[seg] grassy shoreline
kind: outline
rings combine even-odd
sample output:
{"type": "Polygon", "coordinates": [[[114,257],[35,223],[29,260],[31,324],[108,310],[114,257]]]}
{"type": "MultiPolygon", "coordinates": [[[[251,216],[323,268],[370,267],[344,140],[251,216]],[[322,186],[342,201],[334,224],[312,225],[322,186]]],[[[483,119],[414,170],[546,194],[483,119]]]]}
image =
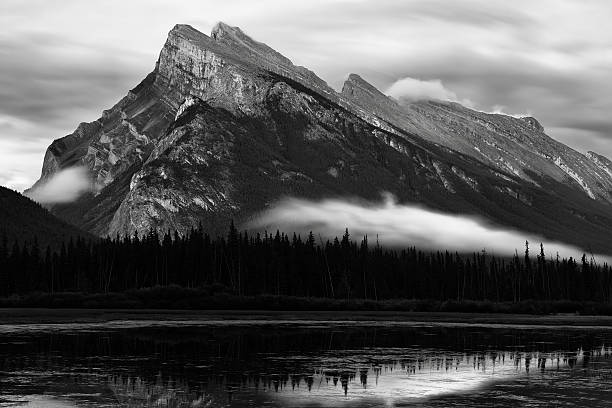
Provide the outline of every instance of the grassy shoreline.
{"type": "Polygon", "coordinates": [[[185,322],[220,322],[226,324],[233,321],[244,324],[268,322],[272,323],[282,321],[283,323],[320,322],[332,325],[336,323],[352,323],[356,325],[372,323],[410,323],[487,326],[504,325],[526,327],[557,327],[581,329],[606,328],[612,329],[612,316],[594,316],[559,314],[549,315],[491,313],[441,312],[375,311],[299,311],[243,310],[188,310],[166,309],[111,309],[19,308],[0,308],[0,327],[4,325],[37,325],[79,323],[103,323],[116,321],[185,322]]]}
{"type": "Polygon", "coordinates": [[[266,295],[249,297],[226,294],[210,294],[200,290],[175,287],[156,287],[118,293],[98,294],[76,293],[33,293],[26,295],[0,298],[0,325],[11,310],[24,310],[45,309],[49,315],[52,310],[66,309],[81,310],[85,316],[95,310],[104,310],[129,311],[138,315],[137,310],[147,310],[154,314],[163,311],[173,310],[176,316],[193,315],[194,311],[198,311],[197,315],[221,312],[225,314],[239,312],[244,315],[265,311],[269,314],[296,313],[306,315],[310,314],[347,315],[357,316],[370,315],[379,318],[401,314],[405,317],[417,314],[455,316],[463,314],[504,315],[533,315],[541,317],[552,315],[563,315],[574,320],[582,316],[609,316],[612,323],[612,304],[591,302],[526,300],[519,302],[466,301],[445,301],[410,299],[399,299],[379,301],[359,299],[349,299],[308,298],[266,295]]]}

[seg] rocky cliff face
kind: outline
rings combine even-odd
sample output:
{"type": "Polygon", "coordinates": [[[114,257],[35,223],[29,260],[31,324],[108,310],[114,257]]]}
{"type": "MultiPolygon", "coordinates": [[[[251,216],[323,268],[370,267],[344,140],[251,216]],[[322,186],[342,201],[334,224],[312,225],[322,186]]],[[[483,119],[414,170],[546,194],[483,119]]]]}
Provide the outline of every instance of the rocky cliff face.
{"type": "Polygon", "coordinates": [[[153,72],[97,121],[80,125],[74,133],[54,142],[48,149],[43,166],[42,180],[64,167],[86,165],[99,190],[71,204],[53,207],[54,213],[98,235],[143,232],[150,228],[187,230],[201,222],[212,229],[224,227],[228,219],[245,220],[283,196],[318,197],[345,196],[377,199],[381,191],[393,192],[402,202],[418,202],[441,210],[483,215],[495,222],[602,250],[610,237],[612,174],[611,162],[593,153],[585,156],[549,138],[535,118],[516,118],[473,111],[455,103],[425,102],[403,105],[389,98],[355,74],[351,74],[339,94],[308,69],[298,66],[266,45],[253,40],[238,29],[219,22],[209,37],[186,25],[178,25],[170,32],[153,72]]]}

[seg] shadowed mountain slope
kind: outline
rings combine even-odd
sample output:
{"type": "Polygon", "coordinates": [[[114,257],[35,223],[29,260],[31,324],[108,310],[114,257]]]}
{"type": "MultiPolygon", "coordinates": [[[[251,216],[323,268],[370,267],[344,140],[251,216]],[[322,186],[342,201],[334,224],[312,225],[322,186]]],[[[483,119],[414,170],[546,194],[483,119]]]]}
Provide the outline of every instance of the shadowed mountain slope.
{"type": "Polygon", "coordinates": [[[13,190],[0,186],[0,239],[6,239],[10,248],[16,240],[20,244],[27,242],[32,243],[35,236],[38,241],[40,249],[44,249],[48,244],[56,248],[60,243],[79,236],[90,238],[89,234],[59,219],[35,202],[13,190]]]}

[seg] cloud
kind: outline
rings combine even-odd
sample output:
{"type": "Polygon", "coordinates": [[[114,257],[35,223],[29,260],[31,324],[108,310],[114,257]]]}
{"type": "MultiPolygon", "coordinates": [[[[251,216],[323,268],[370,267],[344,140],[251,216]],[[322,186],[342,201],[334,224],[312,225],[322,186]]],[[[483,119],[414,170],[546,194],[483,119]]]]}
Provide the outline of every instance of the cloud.
{"type": "MultiPolygon", "coordinates": [[[[0,128],[0,138],[20,142],[26,139],[51,141],[73,131],[79,122],[98,118],[102,110],[110,107],[151,70],[169,29],[177,23],[187,23],[206,33],[219,20],[239,26],[249,34],[289,57],[296,63],[310,68],[337,89],[341,88],[347,72],[359,73],[383,91],[404,78],[438,79],[441,86],[428,91],[443,97],[455,94],[460,98],[471,101],[478,110],[491,112],[497,104],[509,112],[531,112],[546,129],[576,129],[556,134],[551,130],[550,134],[583,150],[593,150],[595,137],[598,152],[612,156],[612,103],[611,58],[612,38],[608,23],[612,17],[612,9],[607,0],[538,0],[518,0],[511,2],[480,0],[404,0],[353,1],[315,0],[307,2],[229,0],[222,2],[151,0],[51,1],[39,0],[1,0],[0,6],[0,114],[30,122],[30,126],[20,131],[0,128]]],[[[41,146],[36,163],[19,169],[20,177],[35,181],[45,150],[41,146]]],[[[0,156],[0,175],[15,170],[0,156]]],[[[6,150],[1,155],[17,156],[16,151],[6,150]]],[[[33,159],[21,156],[22,163],[33,159]]]]}
{"type": "MultiPolygon", "coordinates": [[[[0,37],[0,115],[27,121],[33,124],[42,122],[53,131],[59,126],[68,130],[76,126],[80,121],[97,119],[102,110],[114,104],[146,75],[147,69],[138,69],[138,62],[132,53],[119,52],[111,48],[101,47],[94,48],[73,38],[63,38],[51,33],[42,36],[38,33],[27,33],[12,38],[0,37]]],[[[57,138],[62,134],[32,134],[32,138],[57,138]]],[[[153,67],[154,60],[149,60],[148,65],[150,71],[153,67]]]]}
{"type": "Polygon", "coordinates": [[[45,150],[53,140],[73,132],[79,123],[99,118],[103,110],[115,104],[154,67],[154,56],[143,58],[139,52],[122,52],[105,46],[93,47],[86,42],[81,42],[80,37],[72,38],[61,37],[52,32],[44,34],[34,32],[20,33],[7,32],[0,36],[0,184],[21,191],[32,186],[40,172],[45,150]],[[146,68],[140,68],[136,65],[141,59],[146,68]]]}
{"type": "Polygon", "coordinates": [[[400,101],[404,101],[409,102],[423,100],[430,100],[457,101],[457,95],[453,92],[444,87],[444,86],[440,80],[423,80],[407,77],[399,80],[394,83],[386,90],[386,94],[400,101]]]}
{"type": "Polygon", "coordinates": [[[42,163],[40,152],[46,148],[47,143],[43,140],[36,140],[8,136],[14,136],[25,129],[29,130],[29,127],[23,127],[22,123],[18,121],[13,121],[2,123],[3,119],[0,114],[0,185],[8,187],[18,191],[22,191],[32,185],[32,180],[31,175],[39,173],[42,163]]]}
{"type": "Polygon", "coordinates": [[[80,167],[73,167],[61,170],[43,182],[35,186],[30,190],[25,192],[26,196],[42,204],[49,204],[66,203],[74,201],[87,192],[94,190],[94,186],[88,175],[87,169],[80,167]]]}
{"type": "MultiPolygon", "coordinates": [[[[557,252],[563,257],[580,257],[584,252],[578,248],[558,242],[553,242],[529,233],[497,227],[475,217],[440,213],[415,205],[398,205],[391,194],[387,194],[383,203],[375,203],[351,200],[327,199],[318,202],[292,198],[282,201],[253,221],[247,226],[252,229],[274,231],[278,229],[289,232],[295,231],[305,233],[312,231],[328,238],[342,235],[346,227],[354,239],[367,235],[371,243],[377,236],[382,245],[406,248],[412,245],[420,249],[447,250],[469,252],[486,250],[489,254],[512,256],[517,251],[522,255],[526,239],[532,244],[532,254],[539,253],[539,244],[543,243],[546,255],[550,257],[556,257],[557,252]]],[[[597,256],[596,260],[609,262],[609,257],[597,256]]]]}

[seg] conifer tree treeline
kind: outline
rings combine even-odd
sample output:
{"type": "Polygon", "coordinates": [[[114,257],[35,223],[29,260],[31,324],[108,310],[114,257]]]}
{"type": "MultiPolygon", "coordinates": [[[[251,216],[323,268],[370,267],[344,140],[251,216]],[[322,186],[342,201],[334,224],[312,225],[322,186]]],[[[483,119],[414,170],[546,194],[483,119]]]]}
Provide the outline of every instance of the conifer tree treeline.
{"type": "Polygon", "coordinates": [[[192,288],[212,287],[238,296],[269,295],[375,300],[400,299],[519,301],[531,299],[611,302],[612,298],[612,272],[607,264],[599,265],[583,256],[580,263],[573,259],[545,259],[543,246],[535,258],[530,256],[527,243],[524,257],[517,254],[512,258],[499,258],[480,253],[468,255],[446,252],[423,252],[413,247],[401,250],[383,248],[377,243],[372,245],[366,237],[359,241],[352,240],[347,229],[342,238],[324,242],[312,233],[305,237],[277,232],[251,235],[238,231],[232,224],[226,237],[212,238],[200,228],[192,230],[183,236],[169,232],[161,236],[154,230],[144,236],[134,235],[94,241],[77,238],[61,245],[60,249],[40,248],[36,240],[31,244],[9,244],[5,238],[0,244],[0,296],[33,292],[75,292],[104,293],[159,286],[176,285],[192,288]]]}

